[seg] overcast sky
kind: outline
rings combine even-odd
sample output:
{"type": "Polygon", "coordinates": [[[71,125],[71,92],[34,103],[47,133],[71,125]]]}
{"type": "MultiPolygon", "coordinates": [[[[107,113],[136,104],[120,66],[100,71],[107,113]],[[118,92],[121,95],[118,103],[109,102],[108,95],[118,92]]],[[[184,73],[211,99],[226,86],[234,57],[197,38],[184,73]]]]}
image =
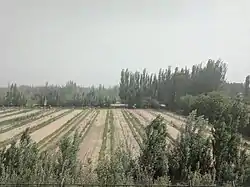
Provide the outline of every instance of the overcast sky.
{"type": "Polygon", "coordinates": [[[15,82],[19,84],[28,84],[41,85],[47,81],[54,84],[63,84],[68,80],[72,80],[84,86],[103,84],[107,86],[118,84],[122,67],[132,70],[141,70],[145,67],[151,72],[156,72],[160,68],[166,68],[172,66],[190,67],[201,62],[206,62],[209,58],[216,59],[220,58],[228,64],[227,80],[231,81],[242,82],[250,72],[250,0],[244,0],[111,0],[0,0],[0,68],[0,85],[6,85],[10,82],[15,82]]]}

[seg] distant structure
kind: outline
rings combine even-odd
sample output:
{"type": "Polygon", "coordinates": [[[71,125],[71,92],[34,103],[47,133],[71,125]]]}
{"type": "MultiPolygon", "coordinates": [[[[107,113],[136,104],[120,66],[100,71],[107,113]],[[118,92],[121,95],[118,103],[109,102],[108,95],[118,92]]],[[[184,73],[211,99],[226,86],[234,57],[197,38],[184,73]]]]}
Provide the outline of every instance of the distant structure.
{"type": "Polygon", "coordinates": [[[127,108],[128,106],[128,104],[123,104],[118,103],[114,104],[109,105],[114,108],[127,108]]]}
{"type": "Polygon", "coordinates": [[[161,109],[162,108],[166,108],[166,105],[164,104],[160,104],[161,109]]]}
{"type": "Polygon", "coordinates": [[[44,107],[48,106],[47,105],[47,99],[45,95],[44,102],[44,107]]]}

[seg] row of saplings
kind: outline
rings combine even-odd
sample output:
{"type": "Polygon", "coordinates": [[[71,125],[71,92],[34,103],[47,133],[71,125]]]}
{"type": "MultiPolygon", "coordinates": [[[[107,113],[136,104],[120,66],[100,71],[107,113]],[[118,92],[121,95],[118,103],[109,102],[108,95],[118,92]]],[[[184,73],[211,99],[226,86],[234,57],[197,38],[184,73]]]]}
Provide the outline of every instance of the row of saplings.
{"type": "Polygon", "coordinates": [[[132,153],[122,145],[111,155],[111,159],[102,158],[94,168],[91,160],[85,165],[81,164],[77,157],[81,136],[77,131],[73,139],[64,139],[59,143],[59,152],[39,152],[36,143],[32,142],[29,135],[28,128],[24,133],[18,146],[14,143],[7,149],[0,151],[0,182],[5,184],[10,183],[20,184],[25,183],[46,184],[50,183],[65,184],[119,184],[141,184],[145,185],[156,184],[163,184],[167,185],[174,184],[205,185],[247,185],[250,174],[248,168],[248,160],[245,149],[241,147],[241,139],[237,130],[242,120],[242,116],[235,117],[235,113],[240,111],[239,105],[231,105],[233,114],[228,113],[230,117],[230,123],[226,123],[225,117],[219,118],[211,124],[202,117],[196,117],[196,111],[191,112],[183,131],[174,145],[168,145],[167,140],[167,129],[162,117],[160,115],[150,123],[145,129],[146,137],[143,141],[142,149],[138,157],[134,157],[132,153]],[[209,134],[206,127],[210,125],[213,127],[209,134]]]}

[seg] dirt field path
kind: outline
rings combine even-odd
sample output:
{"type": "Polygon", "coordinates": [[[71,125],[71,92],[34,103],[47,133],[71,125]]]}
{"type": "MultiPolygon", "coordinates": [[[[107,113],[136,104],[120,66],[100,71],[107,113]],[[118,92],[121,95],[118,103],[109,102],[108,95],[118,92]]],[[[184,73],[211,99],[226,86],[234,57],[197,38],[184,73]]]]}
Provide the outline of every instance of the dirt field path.
{"type": "Polygon", "coordinates": [[[126,138],[125,133],[123,127],[121,123],[121,120],[119,114],[116,112],[121,109],[113,109],[112,111],[113,113],[114,119],[113,123],[114,121],[114,137],[115,141],[114,142],[115,146],[114,150],[118,148],[118,147],[121,148],[125,148],[126,146],[126,142],[127,136],[126,138]]]}
{"type": "MultiPolygon", "coordinates": [[[[156,118],[155,117],[155,116],[148,111],[146,110],[138,109],[138,113],[139,113],[143,116],[150,121],[151,121],[156,118]]],[[[167,125],[167,129],[170,135],[175,139],[178,137],[179,131],[175,128],[169,125],[167,125]]],[[[163,114],[162,116],[164,117],[163,114]]]]}
{"type": "MultiPolygon", "coordinates": [[[[1,122],[12,119],[19,117],[20,117],[32,114],[37,112],[41,110],[37,109],[34,109],[36,110],[32,110],[28,112],[20,113],[22,114],[13,115],[6,117],[1,118],[0,121],[1,122]]],[[[19,110],[18,112],[20,112],[19,110]]]]}
{"type": "Polygon", "coordinates": [[[83,141],[80,146],[79,155],[79,160],[80,158],[85,165],[90,157],[92,163],[96,163],[96,162],[98,158],[102,143],[102,137],[104,129],[107,110],[103,109],[101,109],[99,114],[94,122],[90,128],[90,130],[87,135],[83,141]]]}
{"type": "MultiPolygon", "coordinates": [[[[26,125],[19,127],[7,132],[0,134],[0,142],[5,141],[3,140],[9,139],[14,136],[24,131],[29,127],[30,127],[30,128],[42,123],[50,119],[51,118],[52,118],[61,114],[67,110],[61,110],[59,111],[47,116],[45,116],[37,120],[31,122],[26,125]]],[[[46,112],[48,113],[52,112],[50,111],[46,112]]],[[[43,114],[43,115],[47,115],[45,114],[47,113],[43,114]]]]}
{"type": "Polygon", "coordinates": [[[128,149],[131,150],[132,153],[134,153],[134,156],[138,155],[140,149],[139,145],[135,139],[125,119],[122,113],[121,109],[115,109],[117,110],[116,113],[117,117],[119,120],[120,125],[124,131],[125,139],[127,143],[128,149]]]}
{"type": "MultiPolygon", "coordinates": [[[[69,120],[82,111],[83,110],[73,110],[75,111],[71,112],[68,114],[44,127],[32,133],[31,132],[31,137],[34,141],[38,142],[47,136],[55,131],[63,125],[69,120]]],[[[65,113],[65,110],[64,111],[65,113]]]]}

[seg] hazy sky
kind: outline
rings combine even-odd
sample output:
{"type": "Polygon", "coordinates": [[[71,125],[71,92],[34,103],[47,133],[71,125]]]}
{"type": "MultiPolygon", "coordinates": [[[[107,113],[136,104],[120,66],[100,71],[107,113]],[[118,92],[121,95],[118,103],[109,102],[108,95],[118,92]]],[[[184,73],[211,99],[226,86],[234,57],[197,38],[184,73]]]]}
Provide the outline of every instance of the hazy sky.
{"type": "Polygon", "coordinates": [[[111,0],[0,0],[0,68],[0,85],[5,85],[13,81],[19,84],[43,84],[47,81],[54,84],[63,84],[69,79],[85,86],[95,84],[115,85],[119,82],[121,68],[128,68],[132,70],[141,70],[145,67],[151,72],[156,72],[160,67],[165,69],[169,66],[189,66],[207,61],[209,58],[216,59],[220,58],[228,64],[227,80],[232,81],[243,82],[246,75],[250,73],[250,0],[244,0],[111,0]]]}

